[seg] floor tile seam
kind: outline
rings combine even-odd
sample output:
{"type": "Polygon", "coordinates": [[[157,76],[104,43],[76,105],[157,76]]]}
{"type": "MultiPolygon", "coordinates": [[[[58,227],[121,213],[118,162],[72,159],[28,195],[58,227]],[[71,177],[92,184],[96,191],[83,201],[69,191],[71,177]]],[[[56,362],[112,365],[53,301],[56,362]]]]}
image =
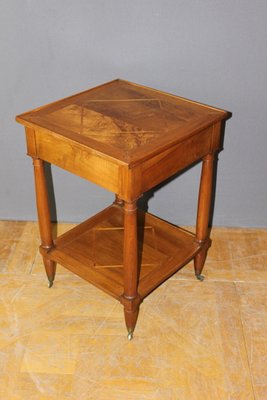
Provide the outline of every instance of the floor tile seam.
{"type": "Polygon", "coordinates": [[[254,280],[256,281],[250,280],[234,280],[233,283],[238,284],[245,284],[262,285],[267,285],[267,278],[266,281],[262,280],[261,281],[257,280],[258,281],[254,280]]]}
{"type": "MultiPolygon", "coordinates": [[[[219,328],[219,337],[218,346],[219,344],[221,350],[220,353],[220,358],[222,365],[226,365],[225,356],[223,350],[224,346],[223,345],[223,339],[221,333],[221,323],[222,325],[220,314],[219,305],[217,301],[218,292],[216,284],[221,282],[211,281],[214,285],[215,302],[216,302],[215,306],[215,310],[216,320],[218,324],[219,328]]],[[[232,388],[231,380],[229,379],[228,374],[224,372],[227,371],[227,368],[224,368],[223,379],[225,387],[226,388],[228,393],[230,393],[232,388]]],[[[233,282],[226,282],[230,284],[231,284],[232,286],[233,282]]],[[[208,281],[204,281],[203,284],[204,284],[208,281]]]]}
{"type": "Polygon", "coordinates": [[[256,257],[267,256],[267,251],[263,250],[262,252],[253,254],[246,256],[235,258],[231,258],[231,261],[235,262],[238,261],[242,261],[244,260],[256,258],[256,257]]]}
{"type": "Polygon", "coordinates": [[[217,263],[227,263],[231,260],[229,259],[215,259],[210,257],[206,260],[205,264],[204,269],[205,267],[206,266],[210,264],[217,263]]]}
{"type": "MultiPolygon", "coordinates": [[[[256,280],[241,280],[234,278],[236,279],[226,279],[210,278],[204,275],[205,276],[204,283],[211,282],[221,283],[219,282],[228,283],[240,283],[263,284],[267,284],[267,273],[266,275],[266,281],[260,280],[262,281],[256,280]]],[[[194,278],[173,278],[169,279],[169,282],[194,282],[197,280],[194,278]]]]}
{"type": "Polygon", "coordinates": [[[19,241],[17,241],[11,240],[10,253],[9,253],[7,258],[4,262],[4,264],[7,269],[8,272],[9,270],[9,266],[11,263],[12,259],[14,256],[15,251],[19,241]]]}
{"type": "MultiPolygon", "coordinates": [[[[22,247],[23,247],[26,245],[27,248],[27,241],[21,240],[21,238],[20,238],[16,240],[11,240],[12,244],[12,247],[14,247],[10,253],[6,262],[8,270],[13,263],[13,267],[19,263],[20,263],[19,257],[17,261],[14,261],[14,259],[16,260],[17,255],[17,251],[19,253],[20,252],[22,247]]],[[[24,273],[29,275],[32,267],[32,264],[31,263],[30,269],[25,271],[24,273]]],[[[36,259],[36,255],[35,253],[34,260],[36,259]]],[[[16,273],[16,272],[17,271],[13,272],[16,273]]]]}
{"type": "Polygon", "coordinates": [[[248,346],[245,333],[243,319],[242,320],[241,304],[241,300],[240,295],[237,288],[236,283],[240,283],[238,282],[234,282],[234,286],[236,294],[238,305],[238,309],[239,317],[241,324],[242,331],[242,335],[245,346],[246,357],[249,370],[251,386],[254,399],[252,400],[257,400],[256,397],[254,387],[255,389],[255,385],[253,376],[251,368],[251,364],[249,358],[248,350],[248,346]]]}
{"type": "Polygon", "coordinates": [[[39,250],[36,250],[34,258],[31,264],[28,272],[27,273],[28,275],[32,275],[33,270],[38,256],[39,254],[39,250]]]}
{"type": "MultiPolygon", "coordinates": [[[[204,275],[205,276],[204,283],[210,282],[214,282],[218,283],[222,282],[227,283],[225,282],[232,283],[252,283],[259,284],[266,283],[267,285],[267,273],[266,276],[266,282],[262,281],[255,280],[246,280],[230,279],[214,278],[210,278],[204,275]]],[[[196,278],[172,278],[168,280],[170,281],[168,282],[196,282],[196,278]]]]}
{"type": "Polygon", "coordinates": [[[11,337],[7,343],[6,342],[2,348],[0,345],[0,350],[6,349],[5,348],[10,346],[14,346],[16,342],[19,342],[21,340],[26,339],[28,340],[35,332],[39,330],[39,328],[35,328],[37,329],[26,331],[28,332],[24,333],[11,337]]]}
{"type": "MultiPolygon", "coordinates": [[[[106,322],[109,318],[117,306],[117,302],[114,302],[114,304],[111,308],[108,313],[103,319],[99,325],[97,326],[95,331],[93,335],[94,335],[94,337],[99,335],[97,334],[105,324],[106,322]]],[[[126,334],[125,335],[126,337],[126,334]]]]}
{"type": "Polygon", "coordinates": [[[20,340],[24,340],[24,339],[28,341],[29,337],[31,334],[31,332],[24,335],[22,335],[12,338],[9,342],[5,343],[2,347],[0,344],[0,350],[1,352],[7,348],[10,347],[14,346],[16,342],[19,342],[20,340]]]}
{"type": "Polygon", "coordinates": [[[7,393],[4,394],[6,394],[10,393],[12,397],[14,389],[16,389],[16,384],[21,373],[21,367],[27,346],[29,338],[28,337],[26,338],[22,337],[14,341],[6,346],[5,347],[12,345],[17,341],[20,345],[20,347],[16,346],[16,351],[15,349],[13,354],[12,352],[12,358],[11,363],[12,361],[12,366],[14,365],[17,367],[14,372],[14,368],[12,368],[12,371],[10,375],[9,374],[7,375],[12,376],[12,379],[9,379],[7,390],[7,393]],[[13,356],[15,352],[15,357],[17,362],[13,363],[13,356]],[[19,343],[21,339],[25,340],[25,343],[19,343]]]}

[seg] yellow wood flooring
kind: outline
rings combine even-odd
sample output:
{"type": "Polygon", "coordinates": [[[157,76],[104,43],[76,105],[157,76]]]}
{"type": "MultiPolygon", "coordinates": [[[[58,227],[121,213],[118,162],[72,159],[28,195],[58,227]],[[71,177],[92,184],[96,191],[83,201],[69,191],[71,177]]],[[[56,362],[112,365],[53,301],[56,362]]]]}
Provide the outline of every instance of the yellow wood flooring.
{"type": "MultiPolygon", "coordinates": [[[[188,265],[151,294],[142,304],[134,338],[130,343],[127,339],[122,306],[115,300],[59,266],[54,286],[49,290],[38,250],[39,241],[37,224],[33,222],[2,222],[0,228],[0,400],[90,400],[236,400],[267,400],[267,230],[213,228],[213,245],[210,250],[204,273],[206,280],[202,283],[194,278],[192,264],[188,265]]],[[[59,233],[69,229],[70,225],[62,224],[58,226],[59,233]]]]}

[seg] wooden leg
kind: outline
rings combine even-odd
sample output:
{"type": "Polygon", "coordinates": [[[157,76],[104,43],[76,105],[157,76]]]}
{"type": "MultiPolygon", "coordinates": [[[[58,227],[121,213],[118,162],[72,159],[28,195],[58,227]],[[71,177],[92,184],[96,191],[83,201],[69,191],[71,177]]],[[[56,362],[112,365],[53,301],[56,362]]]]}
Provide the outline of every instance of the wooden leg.
{"type": "Polygon", "coordinates": [[[124,292],[121,301],[124,306],[125,321],[128,332],[128,339],[131,339],[134,331],[138,315],[140,300],[137,291],[138,269],[138,259],[137,236],[137,212],[136,201],[132,202],[125,202],[124,205],[124,277],[124,292]]]}
{"type": "Polygon", "coordinates": [[[114,204],[118,204],[116,205],[123,206],[124,205],[124,201],[120,198],[118,194],[116,194],[115,197],[114,204]]]}
{"type": "Polygon", "coordinates": [[[195,256],[194,261],[194,265],[196,277],[200,280],[203,280],[204,278],[201,274],[205,261],[207,253],[209,247],[211,242],[209,238],[209,223],[211,200],[212,190],[213,174],[214,158],[214,154],[210,154],[205,156],[203,160],[200,186],[199,193],[198,208],[196,230],[196,238],[197,242],[203,246],[200,252],[195,256]]]}
{"type": "MultiPolygon", "coordinates": [[[[38,218],[39,224],[39,228],[41,240],[41,248],[45,251],[47,251],[53,247],[53,242],[51,228],[50,214],[46,181],[45,177],[44,168],[44,163],[42,159],[33,158],[35,184],[36,198],[38,218]]],[[[56,268],[56,264],[52,261],[47,259],[43,255],[43,260],[50,287],[52,286],[54,280],[56,268]]]]}

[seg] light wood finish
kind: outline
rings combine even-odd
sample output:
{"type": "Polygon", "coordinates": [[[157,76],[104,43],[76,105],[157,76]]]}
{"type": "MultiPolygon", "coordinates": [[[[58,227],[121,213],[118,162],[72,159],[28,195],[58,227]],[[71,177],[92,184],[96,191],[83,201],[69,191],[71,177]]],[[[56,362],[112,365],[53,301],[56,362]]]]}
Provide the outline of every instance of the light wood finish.
{"type": "Polygon", "coordinates": [[[27,152],[34,160],[36,171],[36,188],[38,213],[42,243],[41,249],[50,283],[53,279],[56,261],[117,299],[124,305],[126,327],[131,334],[134,330],[140,303],[147,295],[187,263],[195,257],[195,274],[199,275],[203,267],[209,242],[208,233],[208,223],[212,185],[212,162],[215,153],[221,149],[221,129],[224,122],[231,114],[219,109],[119,79],[18,116],[16,120],[26,126],[27,152]],[[81,224],[52,243],[49,222],[48,198],[42,161],[46,161],[91,181],[115,193],[115,204],[81,224]],[[192,234],[150,215],[136,211],[136,202],[142,193],[203,158],[203,167],[200,190],[196,235],[192,234]]]}
{"type": "MultiPolygon", "coordinates": [[[[194,279],[191,262],[147,297],[140,308],[140,314],[134,340],[130,343],[124,339],[122,306],[106,294],[90,285],[59,265],[57,269],[58,283],[51,289],[45,288],[42,258],[38,251],[38,223],[28,222],[0,221],[0,363],[1,367],[0,394],[1,399],[29,399],[56,400],[60,399],[117,400],[132,399],[165,400],[212,399],[265,400],[267,385],[266,367],[267,325],[267,229],[253,229],[213,228],[211,235],[213,244],[208,254],[205,266],[206,280],[201,284],[194,279]]],[[[57,228],[60,235],[72,228],[71,224],[59,224],[57,228]]]]}

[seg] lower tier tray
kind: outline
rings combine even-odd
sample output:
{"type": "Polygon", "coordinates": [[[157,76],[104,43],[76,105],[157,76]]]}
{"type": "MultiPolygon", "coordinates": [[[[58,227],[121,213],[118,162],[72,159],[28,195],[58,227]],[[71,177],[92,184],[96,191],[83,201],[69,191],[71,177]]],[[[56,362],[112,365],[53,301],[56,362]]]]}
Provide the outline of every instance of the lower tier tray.
{"type": "MultiPolygon", "coordinates": [[[[124,226],[124,212],[122,206],[112,205],[93,217],[80,224],[58,238],[55,242],[55,247],[46,253],[42,252],[45,257],[58,263],[119,300],[123,292],[123,248],[124,226]]],[[[170,224],[148,213],[138,211],[138,246],[139,276],[138,293],[143,298],[194,257],[201,247],[195,240],[195,235],[185,230],[170,224]]]]}

